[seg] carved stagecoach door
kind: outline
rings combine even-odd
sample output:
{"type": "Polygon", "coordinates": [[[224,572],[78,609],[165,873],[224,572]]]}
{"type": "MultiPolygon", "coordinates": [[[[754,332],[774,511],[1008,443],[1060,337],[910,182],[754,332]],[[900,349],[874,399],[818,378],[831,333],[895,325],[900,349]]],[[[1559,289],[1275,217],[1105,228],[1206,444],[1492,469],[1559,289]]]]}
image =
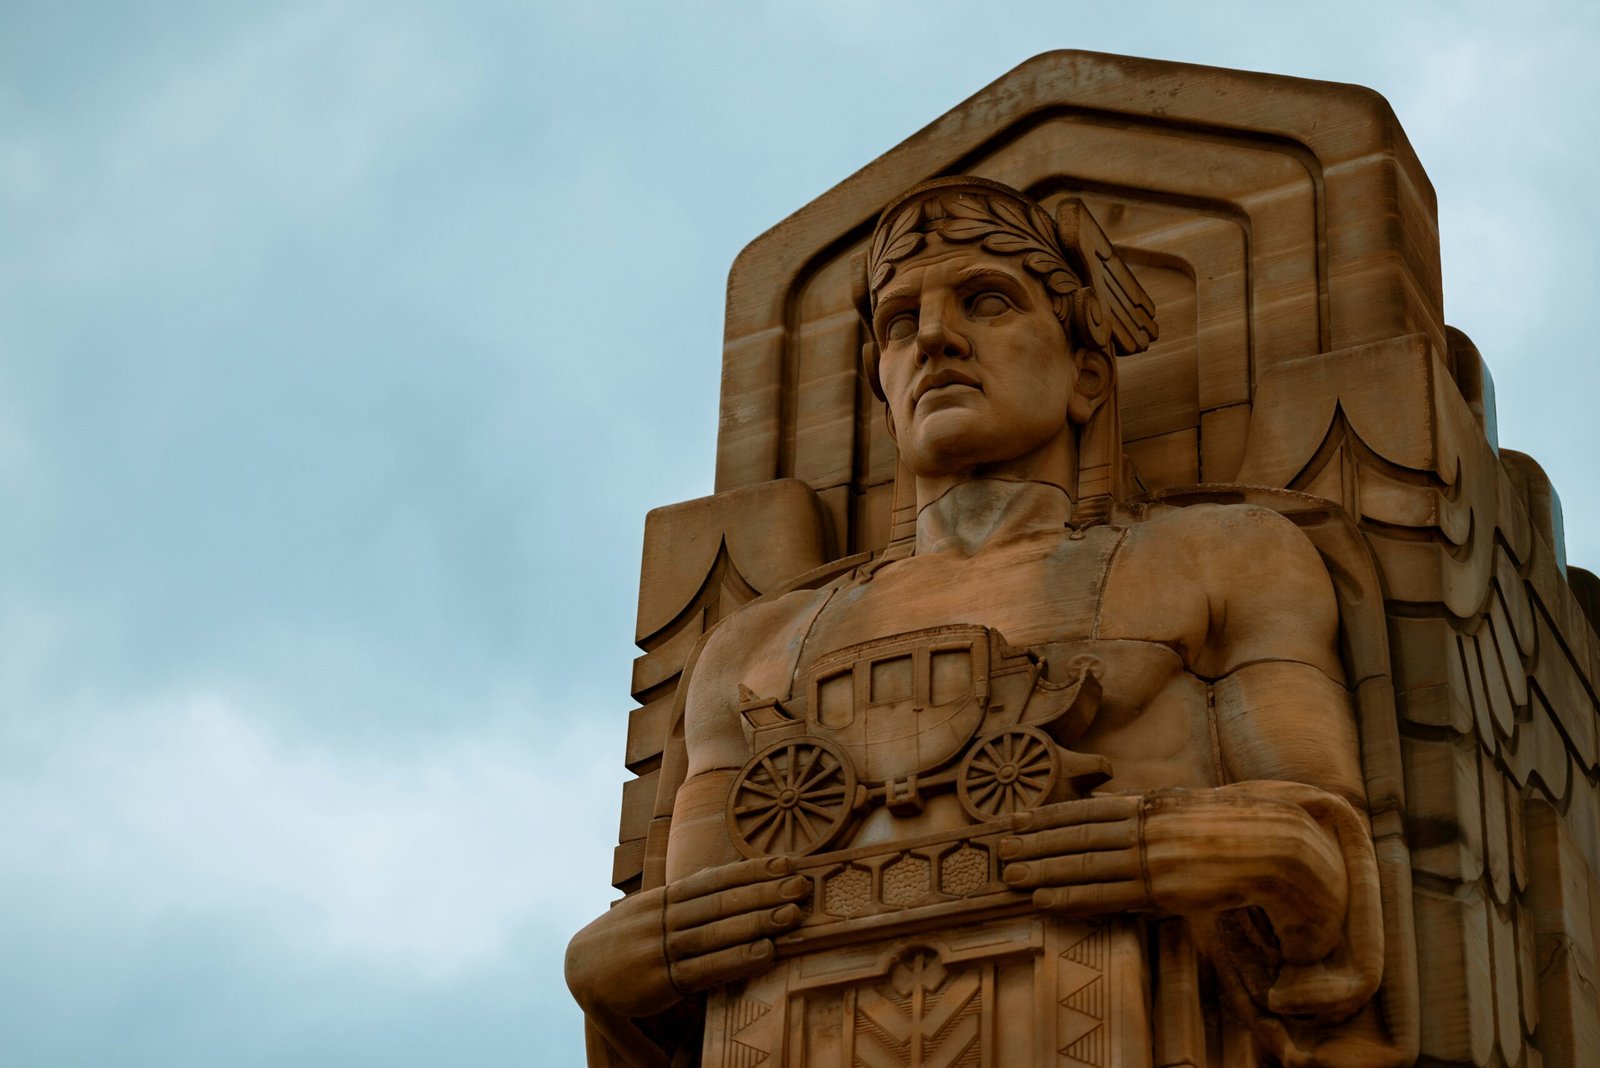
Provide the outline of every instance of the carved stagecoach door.
{"type": "Polygon", "coordinates": [[[1149,1068],[1151,1062],[1145,970],[1139,927],[1130,920],[1084,923],[1027,916],[788,959],[765,975],[717,991],[708,1002],[704,1068],[1149,1068]]]}

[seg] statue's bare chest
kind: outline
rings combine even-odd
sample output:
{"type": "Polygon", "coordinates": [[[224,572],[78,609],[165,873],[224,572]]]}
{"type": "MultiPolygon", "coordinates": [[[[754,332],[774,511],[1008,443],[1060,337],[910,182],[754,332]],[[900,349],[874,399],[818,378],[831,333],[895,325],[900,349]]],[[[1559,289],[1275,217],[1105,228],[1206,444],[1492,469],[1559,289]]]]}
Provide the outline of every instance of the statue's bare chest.
{"type": "Polygon", "coordinates": [[[999,630],[1014,644],[1088,637],[1093,634],[1107,575],[1123,533],[1111,528],[1096,528],[1082,534],[966,557],[946,553],[914,557],[887,565],[865,580],[856,581],[836,591],[818,616],[807,639],[806,656],[826,655],[827,650],[922,628],[958,623],[980,623],[999,630]]]}
{"type": "Polygon", "coordinates": [[[927,557],[901,561],[833,590],[790,646],[788,683],[746,692],[740,711],[753,753],[770,753],[771,770],[755,756],[750,797],[736,796],[734,808],[750,815],[747,837],[763,851],[775,845],[761,839],[778,823],[768,816],[765,790],[786,801],[785,775],[801,782],[836,766],[827,788],[845,788],[869,809],[920,819],[928,799],[960,800],[968,820],[981,822],[1092,790],[1114,773],[1101,742],[1135,719],[1170,717],[1174,745],[1188,746],[1195,681],[1169,643],[1097,634],[1098,613],[1122,532],[1108,528],[982,558],[927,557]]]}
{"type": "MultiPolygon", "coordinates": [[[[1100,623],[1108,599],[1125,609],[1129,590],[1112,582],[1113,565],[1126,532],[1118,528],[1100,527],[1018,547],[968,558],[939,554],[899,561],[833,592],[813,617],[793,652],[790,692],[798,696],[801,682],[835,670],[843,662],[878,663],[878,649],[912,653],[916,686],[937,688],[947,674],[933,648],[949,642],[941,633],[960,628],[987,629],[995,641],[1045,662],[1045,675],[1054,683],[1068,682],[1077,662],[1092,656],[1102,692],[1102,705],[1143,707],[1183,665],[1178,651],[1185,636],[1170,619],[1184,613],[1152,611],[1145,627],[1106,629],[1100,623]],[[919,658],[912,652],[924,646],[930,650],[919,658]]],[[[889,685],[902,668],[870,667],[889,685]]],[[[990,670],[1005,669],[997,643],[990,670]]]]}

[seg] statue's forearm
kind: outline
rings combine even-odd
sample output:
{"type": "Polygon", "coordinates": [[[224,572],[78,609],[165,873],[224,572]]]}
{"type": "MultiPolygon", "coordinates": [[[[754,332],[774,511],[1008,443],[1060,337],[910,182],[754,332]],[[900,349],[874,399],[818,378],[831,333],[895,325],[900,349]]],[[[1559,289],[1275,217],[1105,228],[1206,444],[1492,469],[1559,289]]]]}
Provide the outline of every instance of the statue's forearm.
{"type": "Polygon", "coordinates": [[[642,891],[622,901],[577,934],[568,947],[565,969],[568,985],[590,1022],[626,1065],[636,1068],[664,1068],[669,1062],[662,1050],[647,1038],[633,1022],[633,1017],[661,1012],[680,999],[671,984],[663,950],[664,890],[642,891]]]}
{"type": "Polygon", "coordinates": [[[1211,791],[1178,791],[1149,798],[1146,805],[1146,861],[1156,904],[1164,911],[1179,913],[1256,906],[1269,918],[1285,959],[1299,964],[1323,959],[1337,945],[1346,910],[1348,883],[1338,844],[1304,807],[1278,795],[1286,785],[1298,793],[1312,788],[1273,783],[1246,783],[1211,791]]]}

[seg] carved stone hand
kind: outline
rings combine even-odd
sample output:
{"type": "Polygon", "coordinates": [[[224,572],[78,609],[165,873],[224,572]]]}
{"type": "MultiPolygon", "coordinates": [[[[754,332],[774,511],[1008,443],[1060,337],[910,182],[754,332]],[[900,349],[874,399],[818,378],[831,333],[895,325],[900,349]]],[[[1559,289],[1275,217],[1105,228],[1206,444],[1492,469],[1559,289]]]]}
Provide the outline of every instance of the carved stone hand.
{"type": "Polygon", "coordinates": [[[1094,915],[1134,910],[1186,916],[1259,906],[1269,918],[1286,962],[1303,965],[1323,959],[1335,948],[1343,931],[1349,885],[1338,842],[1300,802],[1299,793],[1319,794],[1333,804],[1338,800],[1311,788],[1287,783],[1242,783],[1216,789],[1162,791],[1143,796],[1105,796],[1053,805],[1013,820],[1019,834],[1001,841],[1005,882],[1019,889],[1032,888],[1038,908],[1073,915],[1094,915]]]}
{"type": "Polygon", "coordinates": [[[810,896],[810,881],[793,873],[792,862],[786,857],[756,859],[708,869],[678,881],[666,887],[665,948],[672,985],[682,995],[765,970],[776,953],[771,937],[797,927],[804,916],[798,903],[810,896]]]}
{"type": "Polygon", "coordinates": [[[799,905],[809,894],[809,880],[792,875],[792,863],[784,857],[744,861],[704,870],[662,887],[628,896],[579,932],[568,946],[565,976],[574,997],[611,1043],[635,1065],[666,1064],[659,1050],[639,1033],[631,1019],[658,1014],[690,994],[714,985],[756,974],[770,966],[776,952],[770,937],[796,927],[803,917],[799,905]]]}

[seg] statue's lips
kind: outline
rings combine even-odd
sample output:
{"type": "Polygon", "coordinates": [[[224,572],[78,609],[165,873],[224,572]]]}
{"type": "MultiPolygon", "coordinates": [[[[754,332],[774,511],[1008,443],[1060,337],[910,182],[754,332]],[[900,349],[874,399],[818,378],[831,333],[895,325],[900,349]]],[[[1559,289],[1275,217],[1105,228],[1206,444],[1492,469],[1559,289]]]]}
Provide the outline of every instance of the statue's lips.
{"type": "Polygon", "coordinates": [[[982,391],[982,384],[977,378],[954,369],[942,369],[926,375],[913,389],[912,401],[913,407],[929,392],[951,386],[960,386],[982,391]]]}

